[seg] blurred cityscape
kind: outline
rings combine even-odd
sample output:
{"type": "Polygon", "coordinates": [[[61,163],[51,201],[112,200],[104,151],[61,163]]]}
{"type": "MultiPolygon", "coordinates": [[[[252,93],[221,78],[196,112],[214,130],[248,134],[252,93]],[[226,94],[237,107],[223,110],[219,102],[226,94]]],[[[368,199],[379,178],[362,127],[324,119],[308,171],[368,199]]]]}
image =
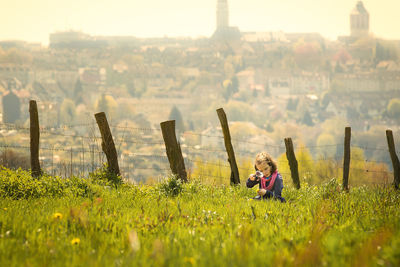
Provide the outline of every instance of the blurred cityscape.
{"type": "MultiPolygon", "coordinates": [[[[386,147],[385,130],[389,128],[395,131],[395,139],[399,140],[400,100],[400,40],[377,39],[370,31],[370,14],[361,0],[349,8],[350,36],[340,36],[334,41],[326,39],[318,33],[244,32],[229,24],[229,9],[227,0],[218,0],[216,8],[216,30],[210,38],[142,38],[122,36],[95,36],[77,31],[56,32],[49,35],[49,47],[22,41],[0,41],[0,92],[2,96],[1,109],[0,145],[29,146],[29,131],[22,131],[29,126],[28,103],[30,99],[38,100],[40,124],[50,132],[61,133],[65,136],[54,135],[42,136],[41,147],[85,149],[94,151],[89,142],[85,143],[78,138],[67,138],[65,135],[93,136],[94,140],[99,134],[94,124],[94,112],[105,111],[116,139],[136,142],[121,142],[118,154],[126,160],[131,153],[162,155],[165,151],[159,126],[160,122],[170,119],[176,119],[178,135],[184,152],[191,147],[198,157],[210,155],[204,148],[223,148],[223,139],[214,137],[222,135],[215,109],[223,107],[229,120],[235,149],[247,152],[239,158],[252,159],[259,150],[267,150],[277,158],[285,150],[273,147],[281,146],[284,137],[292,137],[295,143],[310,146],[343,144],[344,126],[351,126],[353,130],[352,144],[362,147],[386,147]],[[234,142],[245,139],[248,143],[234,142]]],[[[364,150],[365,158],[391,163],[386,150],[364,150]]],[[[42,153],[43,162],[59,162],[70,157],[70,153],[52,152],[51,157],[49,153],[42,153]]],[[[149,168],[164,169],[153,159],[145,159],[131,164],[131,169],[137,167],[149,168]]],[[[227,158],[224,154],[213,153],[216,158],[227,158]]],[[[320,153],[311,151],[314,158],[320,153]]]]}

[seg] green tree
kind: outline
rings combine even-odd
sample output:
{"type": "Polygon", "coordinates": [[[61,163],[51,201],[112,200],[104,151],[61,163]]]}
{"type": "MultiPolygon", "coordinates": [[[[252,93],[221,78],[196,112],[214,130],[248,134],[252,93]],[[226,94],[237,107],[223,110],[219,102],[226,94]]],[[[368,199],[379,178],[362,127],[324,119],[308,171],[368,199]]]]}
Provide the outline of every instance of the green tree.
{"type": "Polygon", "coordinates": [[[32,55],[26,51],[20,50],[16,48],[9,48],[11,49],[6,50],[2,53],[0,53],[0,63],[22,64],[30,65],[32,63],[33,59],[32,55]]]}
{"type": "Polygon", "coordinates": [[[102,94],[102,96],[96,101],[95,106],[96,111],[101,112],[105,112],[108,117],[112,117],[115,115],[117,106],[118,106],[117,103],[113,97],[109,95],[102,94]]]}
{"type": "Polygon", "coordinates": [[[15,123],[20,117],[21,112],[20,101],[18,97],[12,91],[8,91],[10,92],[4,96],[3,96],[2,100],[3,112],[3,122],[6,123],[15,123]]]}
{"type": "Polygon", "coordinates": [[[343,142],[344,130],[347,125],[348,127],[348,122],[341,117],[335,117],[328,119],[322,123],[321,128],[324,129],[324,132],[328,133],[334,137],[337,143],[338,142],[343,142]]]}
{"type": "Polygon", "coordinates": [[[307,109],[304,113],[302,120],[302,123],[308,126],[313,126],[314,124],[314,123],[311,116],[310,112],[307,109]]]}
{"type": "Polygon", "coordinates": [[[322,134],[318,136],[316,144],[319,147],[323,147],[323,148],[320,152],[319,150],[319,154],[326,158],[329,157],[333,157],[336,153],[336,147],[334,146],[335,142],[335,137],[328,133],[322,133],[322,134]]]}
{"type": "Polygon", "coordinates": [[[300,179],[303,179],[305,182],[314,184],[318,181],[315,180],[314,171],[314,162],[310,152],[304,145],[300,144],[296,150],[296,158],[298,162],[298,167],[300,179]]]}
{"type": "Polygon", "coordinates": [[[239,82],[237,77],[235,74],[231,80],[232,83],[231,84],[233,94],[239,91],[239,82]]]}
{"type": "Polygon", "coordinates": [[[133,97],[137,96],[136,95],[136,90],[135,83],[132,79],[132,81],[128,82],[128,84],[126,85],[128,93],[133,97]]]}
{"type": "Polygon", "coordinates": [[[323,61],[321,45],[317,42],[306,42],[302,39],[295,43],[293,48],[294,58],[296,63],[300,68],[307,69],[313,69],[317,67],[319,67],[323,65],[323,61]]]}
{"type": "Polygon", "coordinates": [[[328,181],[332,179],[333,178],[338,179],[342,176],[342,171],[339,166],[339,162],[333,159],[319,158],[315,163],[314,171],[315,175],[315,180],[314,178],[315,183],[320,183],[328,181]]]}
{"type": "Polygon", "coordinates": [[[255,113],[250,105],[242,102],[236,101],[230,101],[224,108],[227,115],[230,121],[252,121],[256,118],[256,114],[255,113]]]}
{"type": "Polygon", "coordinates": [[[78,79],[75,84],[74,93],[74,97],[76,105],[77,104],[83,103],[83,87],[81,82],[80,79],[78,79]]]}
{"type": "Polygon", "coordinates": [[[343,69],[341,66],[342,65],[338,62],[337,61],[335,67],[334,72],[337,73],[343,73],[344,70],[343,69]]]}
{"type": "Polygon", "coordinates": [[[222,84],[223,88],[223,90],[222,94],[226,101],[228,101],[233,94],[232,87],[232,81],[230,80],[224,80],[222,84]]]}
{"type": "Polygon", "coordinates": [[[376,43],[375,50],[375,62],[379,63],[377,62],[388,60],[397,60],[399,55],[399,48],[392,43],[385,41],[381,40],[376,43]]]}
{"type": "Polygon", "coordinates": [[[294,98],[296,99],[289,98],[288,102],[287,103],[286,109],[292,111],[296,111],[299,103],[299,98],[294,98]]]}
{"type": "Polygon", "coordinates": [[[400,119],[400,99],[396,98],[390,101],[387,107],[388,115],[392,118],[396,119],[400,119]]]}
{"type": "Polygon", "coordinates": [[[271,90],[269,84],[269,82],[266,82],[264,90],[264,95],[268,97],[271,96],[271,90]]]}
{"type": "Polygon", "coordinates": [[[269,122],[268,121],[265,128],[267,132],[271,133],[275,130],[274,129],[271,123],[269,122]]]}
{"type": "Polygon", "coordinates": [[[60,110],[60,119],[63,124],[71,123],[74,121],[76,114],[76,109],[73,100],[69,99],[64,99],[64,100],[61,105],[60,110]]]}
{"type": "Polygon", "coordinates": [[[179,133],[183,133],[185,130],[183,119],[181,113],[178,108],[174,105],[172,108],[169,116],[169,120],[175,120],[176,125],[176,129],[179,133]]]}

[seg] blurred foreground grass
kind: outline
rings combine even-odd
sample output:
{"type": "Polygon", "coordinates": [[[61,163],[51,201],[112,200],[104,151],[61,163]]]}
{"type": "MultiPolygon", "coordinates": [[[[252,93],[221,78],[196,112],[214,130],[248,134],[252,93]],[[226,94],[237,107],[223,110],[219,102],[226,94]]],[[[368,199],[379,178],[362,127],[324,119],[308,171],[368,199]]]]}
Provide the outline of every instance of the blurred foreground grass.
{"type": "Polygon", "coordinates": [[[27,172],[2,169],[0,173],[0,266],[253,266],[319,266],[323,265],[336,266],[400,266],[400,193],[388,187],[353,187],[349,193],[341,193],[335,180],[323,185],[296,190],[290,187],[284,188],[283,195],[289,201],[284,204],[277,201],[259,201],[249,200],[256,194],[253,188],[205,185],[195,181],[183,185],[170,179],[153,186],[138,186],[126,184],[114,185],[98,179],[59,179],[47,176],[34,181],[27,172]]]}

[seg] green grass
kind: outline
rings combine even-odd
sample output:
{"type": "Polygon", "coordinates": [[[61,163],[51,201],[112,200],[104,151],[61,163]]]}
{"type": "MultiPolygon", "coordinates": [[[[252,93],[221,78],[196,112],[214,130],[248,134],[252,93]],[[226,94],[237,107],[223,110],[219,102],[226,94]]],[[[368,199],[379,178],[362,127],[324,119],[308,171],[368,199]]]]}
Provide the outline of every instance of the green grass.
{"type": "Polygon", "coordinates": [[[400,193],[390,188],[379,187],[371,188],[364,187],[352,188],[349,193],[341,193],[335,181],[316,187],[306,187],[299,190],[287,187],[282,192],[288,203],[283,204],[277,201],[254,201],[248,199],[255,195],[254,189],[226,186],[216,187],[193,182],[183,185],[172,180],[153,186],[137,186],[124,184],[115,186],[96,177],[81,181],[57,179],[48,176],[37,180],[30,178],[28,172],[1,169],[0,174],[0,266],[224,266],[282,266],[299,265],[360,266],[371,265],[400,266],[400,193]]]}

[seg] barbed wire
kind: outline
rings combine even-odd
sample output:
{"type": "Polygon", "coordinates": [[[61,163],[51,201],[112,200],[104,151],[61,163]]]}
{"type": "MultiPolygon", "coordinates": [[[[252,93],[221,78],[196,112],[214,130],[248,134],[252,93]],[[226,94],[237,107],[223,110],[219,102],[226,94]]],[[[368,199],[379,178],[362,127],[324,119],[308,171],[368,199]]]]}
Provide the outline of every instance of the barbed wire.
{"type": "MultiPolygon", "coordinates": [[[[96,122],[87,123],[40,127],[40,133],[47,135],[60,136],[72,138],[82,138],[82,148],[72,147],[69,148],[65,147],[61,148],[53,147],[40,147],[40,150],[49,151],[60,151],[73,154],[80,153],[98,154],[103,157],[98,159],[103,162],[104,154],[97,143],[90,151],[83,148],[83,140],[99,141],[103,137],[94,135],[90,136],[74,134],[68,134],[57,132],[57,130],[63,130],[78,127],[96,126],[96,122]]],[[[123,129],[121,138],[116,135],[115,142],[121,147],[122,144],[162,145],[164,145],[164,141],[142,141],[137,139],[145,135],[137,135],[133,138],[128,138],[124,135],[128,132],[127,129],[132,130],[146,132],[160,132],[162,129],[152,128],[145,128],[114,125],[111,125],[112,128],[123,129]]],[[[182,148],[189,151],[220,153],[227,153],[225,149],[214,149],[197,145],[196,146],[183,144],[182,148]]],[[[189,158],[196,154],[188,153],[183,159],[189,163],[201,164],[215,166],[230,169],[230,165],[189,158]]],[[[117,154],[131,157],[148,158],[165,161],[169,158],[165,155],[131,153],[122,152],[117,154]]],[[[345,144],[330,144],[328,145],[302,146],[297,146],[297,150],[303,150],[307,149],[311,150],[343,147],[345,144]]],[[[343,162],[343,157],[325,157],[314,159],[296,159],[300,164],[308,162],[328,161],[343,162]]],[[[87,167],[96,168],[102,165],[94,165],[92,160],[92,165],[70,160],[65,160],[63,164],[68,167],[71,165],[75,168],[83,167],[83,173],[87,167]]],[[[262,147],[269,147],[275,149],[285,149],[285,146],[277,145],[264,144],[233,138],[232,141],[239,143],[258,145],[262,147]]],[[[0,128],[10,130],[25,131],[29,131],[30,128],[14,124],[0,123],[0,128]]],[[[384,164],[390,164],[390,161],[381,161],[373,159],[351,159],[351,162],[375,163],[384,164]]],[[[389,148],[378,147],[374,148],[356,145],[352,145],[351,148],[359,148],[364,150],[377,151],[384,151],[388,152],[389,148]]],[[[375,170],[350,167],[350,170],[355,170],[373,173],[381,173],[392,174],[393,172],[382,170],[375,170]]],[[[135,167],[129,170],[144,170],[171,171],[168,169],[161,169],[158,167],[135,167]]],[[[0,148],[9,148],[30,150],[30,146],[16,145],[0,145],[0,148]]],[[[250,151],[237,150],[234,152],[238,155],[252,155],[255,153],[250,151]]],[[[218,136],[196,133],[185,133],[187,134],[207,137],[224,138],[223,136],[218,136]]],[[[278,160],[279,165],[283,163],[287,164],[288,160],[278,160]]],[[[243,171],[248,171],[252,168],[237,167],[243,171]]],[[[221,176],[215,176],[205,175],[216,178],[225,178],[221,176]]],[[[292,175],[288,173],[280,173],[286,175],[292,175]]],[[[344,168],[339,166],[337,168],[344,168]]]]}
{"type": "Polygon", "coordinates": [[[389,149],[387,148],[379,147],[373,148],[365,147],[356,145],[352,146],[354,145],[350,146],[353,148],[359,148],[364,150],[377,151],[387,151],[388,153],[389,149]]]}
{"type": "Polygon", "coordinates": [[[321,149],[334,148],[342,147],[345,145],[343,144],[333,144],[331,145],[326,145],[304,146],[299,146],[295,147],[295,150],[301,150],[299,151],[306,150],[317,150],[321,149]]]}
{"type": "Polygon", "coordinates": [[[187,145],[182,148],[185,149],[186,149],[198,151],[214,152],[223,153],[227,153],[226,150],[216,149],[211,149],[205,148],[194,146],[189,146],[187,145]]]}
{"type": "MultiPolygon", "coordinates": [[[[207,161],[198,160],[186,159],[188,161],[193,163],[197,163],[206,165],[210,165],[220,167],[231,169],[231,166],[227,165],[220,164],[207,161]]],[[[248,170],[252,168],[248,168],[238,167],[240,166],[236,167],[240,170],[250,171],[248,170]]]]}
{"type": "MultiPolygon", "coordinates": [[[[96,122],[92,122],[90,123],[85,123],[65,125],[60,125],[40,127],[41,133],[45,133],[49,134],[62,136],[66,137],[92,139],[101,139],[101,136],[88,136],[74,135],[58,133],[52,132],[57,129],[63,129],[79,127],[96,125],[96,122]]],[[[279,145],[275,145],[246,141],[241,139],[233,138],[231,140],[241,143],[258,145],[264,147],[270,147],[274,148],[285,149],[285,146],[279,145]]],[[[333,147],[344,146],[344,144],[332,144],[328,145],[301,146],[300,146],[295,149],[301,150],[310,149],[322,149],[328,147],[333,147]]],[[[140,131],[161,131],[161,129],[155,128],[142,128],[125,126],[109,125],[114,128],[127,129],[132,129],[140,131]]],[[[30,128],[8,123],[0,123],[0,126],[6,127],[6,129],[15,130],[30,130],[30,128]]],[[[362,146],[357,145],[353,145],[350,147],[359,148],[364,150],[381,151],[388,151],[388,148],[380,147],[373,148],[362,146]]],[[[144,144],[164,144],[164,142],[142,142],[134,140],[126,140],[125,142],[129,143],[144,144]]],[[[185,134],[201,136],[209,137],[224,138],[223,136],[216,136],[197,133],[185,133],[185,134]]],[[[186,147],[194,148],[198,150],[203,150],[215,152],[226,152],[221,150],[210,150],[195,148],[195,146],[188,146],[186,147]]],[[[248,153],[250,152],[244,151],[236,151],[239,153],[248,153]]]]}
{"type": "Polygon", "coordinates": [[[46,134],[50,135],[59,136],[75,138],[80,138],[92,140],[96,139],[100,140],[103,138],[100,136],[89,136],[77,135],[73,135],[57,133],[53,132],[45,131],[40,133],[42,134],[46,134]]]}
{"type": "Polygon", "coordinates": [[[129,129],[139,131],[161,131],[161,128],[147,128],[139,127],[121,126],[110,124],[110,127],[117,128],[129,129]]]}
{"type": "MultiPolygon", "coordinates": [[[[125,143],[136,144],[151,145],[162,145],[166,143],[162,142],[147,142],[137,141],[127,140],[122,141],[125,143]]],[[[121,140],[116,139],[116,143],[118,140],[118,142],[121,140]]]]}
{"type": "MultiPolygon", "coordinates": [[[[41,147],[38,149],[42,150],[51,151],[59,151],[77,153],[88,153],[103,154],[103,152],[98,149],[94,150],[88,150],[76,148],[63,148],[45,147],[41,147]]],[[[21,149],[30,150],[30,147],[28,146],[14,145],[0,144],[0,148],[8,148],[21,149]]]]}
{"type": "MultiPolygon", "coordinates": [[[[350,169],[350,171],[353,170],[366,172],[377,173],[383,173],[392,174],[394,173],[390,171],[378,170],[373,170],[365,169],[350,167],[349,171],[350,169]]],[[[339,166],[338,167],[338,168],[343,169],[343,167],[339,166]]]]}
{"type": "Polygon", "coordinates": [[[171,172],[171,170],[169,169],[161,169],[157,168],[145,167],[135,167],[131,170],[147,170],[160,171],[171,172]]]}
{"type": "MultiPolygon", "coordinates": [[[[44,126],[39,126],[39,129],[42,130],[50,130],[63,129],[81,127],[88,126],[97,125],[96,122],[92,122],[90,123],[84,123],[65,125],[44,126]]],[[[28,130],[31,128],[29,127],[25,127],[20,125],[8,123],[0,123],[0,127],[5,127],[13,129],[17,129],[19,130],[21,129],[28,130]]]]}
{"type": "Polygon", "coordinates": [[[168,156],[166,155],[160,155],[150,154],[146,154],[130,153],[124,153],[123,155],[139,157],[155,158],[160,159],[168,159],[168,156]]]}

